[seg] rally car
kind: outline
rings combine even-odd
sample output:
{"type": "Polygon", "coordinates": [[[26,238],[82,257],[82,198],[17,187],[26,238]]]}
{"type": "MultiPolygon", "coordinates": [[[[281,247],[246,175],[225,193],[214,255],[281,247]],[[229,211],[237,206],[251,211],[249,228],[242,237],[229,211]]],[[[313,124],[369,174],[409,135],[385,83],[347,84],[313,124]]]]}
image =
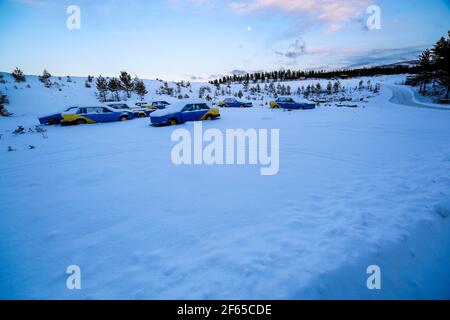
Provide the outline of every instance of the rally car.
{"type": "Polygon", "coordinates": [[[293,98],[287,97],[280,97],[275,100],[270,102],[270,107],[273,108],[280,108],[292,110],[305,109],[314,109],[316,106],[312,103],[307,102],[309,101],[301,102],[297,102],[292,99],[293,98]]]}
{"type": "Polygon", "coordinates": [[[139,102],[135,103],[135,106],[152,110],[164,109],[171,104],[165,101],[154,101],[150,103],[144,102],[139,102]]]}
{"type": "Polygon", "coordinates": [[[240,101],[235,98],[227,98],[222,101],[218,103],[219,108],[220,107],[231,108],[244,108],[253,107],[253,104],[250,102],[244,102],[240,101]]]}
{"type": "Polygon", "coordinates": [[[83,124],[89,124],[101,122],[125,121],[133,118],[133,114],[131,111],[121,110],[122,109],[117,110],[108,106],[102,106],[98,107],[78,107],[62,113],[62,117],[61,124],[74,124],[78,125],[83,124]]]}
{"type": "Polygon", "coordinates": [[[145,108],[137,108],[139,107],[131,108],[129,105],[125,103],[110,103],[112,104],[108,104],[108,106],[117,110],[130,111],[133,115],[133,117],[138,118],[148,117],[154,110],[149,109],[145,108]]]}
{"type": "Polygon", "coordinates": [[[152,106],[158,109],[164,109],[171,104],[166,101],[154,101],[151,103],[151,107],[152,106]]]}
{"type": "Polygon", "coordinates": [[[216,119],[220,117],[220,113],[218,109],[214,108],[210,108],[204,101],[198,100],[193,100],[191,101],[181,101],[171,105],[165,109],[155,111],[150,115],[151,123],[154,125],[174,125],[184,123],[188,121],[194,121],[211,120],[216,119]]]}
{"type": "MultiPolygon", "coordinates": [[[[49,115],[39,118],[39,120],[40,124],[45,125],[50,125],[59,124],[63,118],[62,117],[62,113],[60,112],[61,113],[57,113],[49,115]]],[[[64,110],[63,112],[68,112],[72,110],[79,108],[77,107],[73,106],[64,110]]]]}

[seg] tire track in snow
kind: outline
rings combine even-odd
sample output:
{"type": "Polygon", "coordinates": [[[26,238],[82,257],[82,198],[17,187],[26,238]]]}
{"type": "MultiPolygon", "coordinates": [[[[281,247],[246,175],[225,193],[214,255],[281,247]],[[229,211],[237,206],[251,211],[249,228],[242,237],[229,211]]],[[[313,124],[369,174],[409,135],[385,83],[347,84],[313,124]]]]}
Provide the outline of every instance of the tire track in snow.
{"type": "Polygon", "coordinates": [[[444,111],[450,111],[450,108],[440,107],[430,105],[422,103],[415,102],[412,92],[406,88],[396,85],[386,85],[386,87],[390,88],[392,92],[392,97],[388,100],[393,104],[419,108],[424,109],[428,109],[444,111]]]}

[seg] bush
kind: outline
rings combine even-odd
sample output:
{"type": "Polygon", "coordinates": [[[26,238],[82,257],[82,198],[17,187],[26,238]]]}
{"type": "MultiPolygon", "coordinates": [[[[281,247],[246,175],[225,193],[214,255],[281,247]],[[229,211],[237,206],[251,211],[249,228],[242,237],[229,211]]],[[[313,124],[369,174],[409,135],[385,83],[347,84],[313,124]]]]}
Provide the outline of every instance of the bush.
{"type": "Polygon", "coordinates": [[[26,78],[22,71],[18,68],[15,68],[11,75],[12,75],[16,82],[25,82],[26,80],[26,78]]]}
{"type": "Polygon", "coordinates": [[[39,79],[46,87],[50,87],[51,85],[51,80],[50,82],[51,74],[46,70],[44,70],[42,75],[39,76],[39,79]]]}

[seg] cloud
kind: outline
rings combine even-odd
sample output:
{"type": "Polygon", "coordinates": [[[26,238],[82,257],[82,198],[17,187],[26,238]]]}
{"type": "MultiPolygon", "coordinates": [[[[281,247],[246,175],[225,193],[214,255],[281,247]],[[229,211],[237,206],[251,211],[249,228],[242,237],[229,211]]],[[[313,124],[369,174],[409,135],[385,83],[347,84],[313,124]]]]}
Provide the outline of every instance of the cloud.
{"type": "Polygon", "coordinates": [[[248,1],[232,2],[229,6],[233,11],[239,14],[247,14],[264,10],[278,9],[290,14],[300,14],[307,15],[318,21],[321,21],[325,23],[329,31],[336,31],[345,26],[346,22],[357,18],[366,13],[366,9],[370,4],[369,0],[342,0],[338,1],[332,0],[246,0],[248,1]]]}
{"type": "MultiPolygon", "coordinates": [[[[301,47],[303,51],[288,50],[281,52],[275,52],[276,56],[280,56],[284,59],[278,59],[275,63],[278,67],[283,66],[292,69],[314,70],[321,69],[325,69],[329,70],[334,69],[353,68],[388,65],[394,63],[416,60],[421,55],[419,54],[430,45],[424,45],[400,47],[395,47],[376,49],[370,49],[358,47],[333,47],[329,46],[315,47],[301,47]],[[301,56],[301,61],[297,58],[301,56]]],[[[301,39],[297,39],[292,43],[302,43],[301,39]]]]}
{"type": "Polygon", "coordinates": [[[277,51],[274,52],[277,54],[283,56],[290,59],[295,59],[304,54],[305,54],[306,49],[306,45],[304,40],[300,38],[296,38],[293,42],[285,52],[277,51]]]}
{"type": "Polygon", "coordinates": [[[413,60],[418,59],[419,55],[429,46],[424,45],[422,46],[418,46],[397,48],[393,48],[375,49],[362,52],[354,55],[350,55],[342,58],[342,63],[346,64],[346,67],[350,68],[354,68],[367,66],[382,65],[405,61],[413,60]]]}
{"type": "Polygon", "coordinates": [[[185,77],[187,78],[191,81],[202,81],[206,79],[204,77],[190,74],[186,74],[185,77]]]}

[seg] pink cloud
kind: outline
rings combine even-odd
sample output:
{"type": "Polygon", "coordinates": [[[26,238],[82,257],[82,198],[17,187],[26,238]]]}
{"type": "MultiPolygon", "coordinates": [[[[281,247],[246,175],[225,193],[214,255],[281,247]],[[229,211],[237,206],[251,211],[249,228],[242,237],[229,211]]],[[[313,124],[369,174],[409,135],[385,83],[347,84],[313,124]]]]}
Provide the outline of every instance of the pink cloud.
{"type": "Polygon", "coordinates": [[[246,14],[261,10],[265,10],[273,8],[277,8],[288,13],[295,14],[306,14],[316,19],[326,22],[330,31],[336,31],[342,28],[348,20],[353,19],[365,14],[366,9],[370,4],[370,0],[342,0],[338,1],[334,0],[250,0],[248,1],[233,2],[229,5],[232,10],[239,14],[246,14]]]}

